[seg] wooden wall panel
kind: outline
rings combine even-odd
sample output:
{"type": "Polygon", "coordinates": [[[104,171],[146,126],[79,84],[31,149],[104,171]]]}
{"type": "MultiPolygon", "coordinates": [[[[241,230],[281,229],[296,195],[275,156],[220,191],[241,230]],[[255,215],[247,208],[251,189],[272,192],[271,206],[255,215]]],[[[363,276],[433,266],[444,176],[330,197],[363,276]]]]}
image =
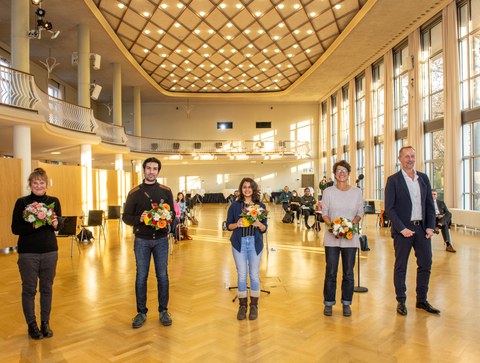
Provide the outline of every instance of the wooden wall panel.
{"type": "Polygon", "coordinates": [[[0,185],[2,189],[2,193],[0,193],[0,248],[3,249],[10,247],[16,246],[18,237],[11,233],[11,219],[14,206],[17,199],[22,196],[22,162],[20,159],[6,158],[0,158],[0,185]]]}
{"type": "Polygon", "coordinates": [[[108,205],[120,205],[118,204],[119,196],[119,189],[120,191],[119,184],[120,180],[119,176],[119,172],[115,170],[107,170],[107,191],[108,195],[107,202],[108,200],[108,205]]]}
{"type": "Polygon", "coordinates": [[[47,173],[49,180],[49,184],[47,194],[57,197],[60,201],[63,215],[73,215],[82,216],[82,168],[78,166],[61,165],[49,164],[38,162],[38,166],[44,169],[47,173]]]}

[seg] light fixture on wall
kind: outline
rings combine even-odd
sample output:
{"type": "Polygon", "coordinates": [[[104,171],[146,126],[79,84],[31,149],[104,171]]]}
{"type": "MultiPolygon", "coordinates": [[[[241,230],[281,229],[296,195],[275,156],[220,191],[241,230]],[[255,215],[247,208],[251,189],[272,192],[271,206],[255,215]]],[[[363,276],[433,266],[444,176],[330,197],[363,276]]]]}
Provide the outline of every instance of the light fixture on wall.
{"type": "Polygon", "coordinates": [[[41,63],[46,67],[47,71],[47,78],[50,79],[50,76],[54,68],[60,64],[56,60],[56,58],[52,57],[51,56],[51,49],[49,49],[49,57],[46,58],[45,62],[41,61],[39,62],[41,63]]]}

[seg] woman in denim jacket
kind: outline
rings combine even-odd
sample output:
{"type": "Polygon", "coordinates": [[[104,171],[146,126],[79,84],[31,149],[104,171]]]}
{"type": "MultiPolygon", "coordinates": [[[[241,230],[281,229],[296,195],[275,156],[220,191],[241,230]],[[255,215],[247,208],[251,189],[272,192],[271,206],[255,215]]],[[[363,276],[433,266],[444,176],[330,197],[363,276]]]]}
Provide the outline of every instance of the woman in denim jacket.
{"type": "Polygon", "coordinates": [[[266,218],[261,221],[255,220],[250,226],[244,226],[244,218],[240,216],[245,205],[256,204],[265,209],[265,205],[260,202],[260,192],[257,184],[252,178],[243,178],[239,187],[239,196],[237,200],[233,202],[229,209],[226,222],[228,230],[233,231],[230,240],[232,244],[232,250],[237,270],[238,278],[238,288],[239,310],[237,316],[238,321],[246,319],[247,305],[247,270],[250,274],[250,305],[249,320],[255,320],[258,316],[258,301],[260,293],[259,267],[263,248],[263,234],[267,229],[267,220],[266,218]]]}

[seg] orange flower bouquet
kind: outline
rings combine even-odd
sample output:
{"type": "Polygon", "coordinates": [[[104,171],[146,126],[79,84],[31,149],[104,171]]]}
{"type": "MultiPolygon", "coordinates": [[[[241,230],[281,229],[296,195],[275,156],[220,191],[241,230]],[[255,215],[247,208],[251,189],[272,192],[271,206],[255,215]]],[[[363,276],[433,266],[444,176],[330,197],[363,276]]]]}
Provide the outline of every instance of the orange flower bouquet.
{"type": "Polygon", "coordinates": [[[257,204],[249,204],[251,205],[246,205],[242,210],[240,216],[243,217],[243,226],[246,227],[250,226],[252,224],[257,220],[261,222],[263,220],[267,218],[268,212],[268,211],[257,204]]]}
{"type": "Polygon", "coordinates": [[[328,231],[334,235],[336,239],[347,239],[349,240],[353,238],[353,235],[359,233],[358,225],[354,225],[351,220],[341,217],[335,219],[329,227],[328,231]]]}
{"type": "Polygon", "coordinates": [[[144,219],[144,223],[148,226],[151,226],[157,230],[160,229],[166,228],[168,224],[171,224],[173,220],[173,211],[170,210],[170,206],[166,203],[162,204],[152,203],[152,209],[148,211],[148,212],[144,219]]]}

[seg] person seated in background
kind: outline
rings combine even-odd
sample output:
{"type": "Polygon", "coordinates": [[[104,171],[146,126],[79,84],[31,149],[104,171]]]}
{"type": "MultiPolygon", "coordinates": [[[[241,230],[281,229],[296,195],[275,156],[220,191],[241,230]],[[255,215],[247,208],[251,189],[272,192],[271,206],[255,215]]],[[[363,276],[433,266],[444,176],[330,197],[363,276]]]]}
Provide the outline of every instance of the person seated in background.
{"type": "Polygon", "coordinates": [[[183,193],[182,192],[178,192],[180,193],[177,193],[177,197],[175,201],[179,208],[180,214],[181,215],[177,215],[179,222],[183,224],[185,220],[186,208],[185,198],[183,193]]]}
{"type": "Polygon", "coordinates": [[[296,216],[297,223],[300,223],[301,205],[301,199],[298,195],[298,194],[294,189],[292,192],[292,196],[290,200],[290,210],[294,212],[295,212],[296,216]]]}
{"type": "Polygon", "coordinates": [[[438,192],[433,188],[432,195],[435,205],[436,223],[436,227],[433,233],[439,234],[441,230],[444,241],[446,245],[446,251],[454,253],[456,252],[452,245],[449,229],[451,222],[452,215],[443,201],[437,199],[438,197],[438,192]]]}
{"type": "Polygon", "coordinates": [[[288,211],[289,207],[290,199],[291,201],[292,194],[289,190],[289,186],[285,186],[280,196],[280,200],[282,204],[282,206],[285,212],[288,211]]]}
{"type": "Polygon", "coordinates": [[[235,201],[237,200],[238,196],[238,190],[235,190],[233,194],[231,194],[227,197],[227,201],[230,205],[231,204],[235,201]]]}
{"type": "Polygon", "coordinates": [[[315,224],[314,226],[315,230],[319,231],[321,230],[321,226],[320,223],[323,222],[322,211],[323,204],[322,201],[322,196],[319,196],[319,199],[315,206],[315,224]]]}
{"type": "Polygon", "coordinates": [[[302,198],[301,199],[301,204],[302,212],[304,215],[305,224],[307,228],[308,229],[310,229],[315,225],[311,226],[308,223],[308,217],[315,214],[315,209],[314,209],[316,202],[315,198],[311,195],[310,189],[308,187],[304,189],[304,194],[302,198]]]}

